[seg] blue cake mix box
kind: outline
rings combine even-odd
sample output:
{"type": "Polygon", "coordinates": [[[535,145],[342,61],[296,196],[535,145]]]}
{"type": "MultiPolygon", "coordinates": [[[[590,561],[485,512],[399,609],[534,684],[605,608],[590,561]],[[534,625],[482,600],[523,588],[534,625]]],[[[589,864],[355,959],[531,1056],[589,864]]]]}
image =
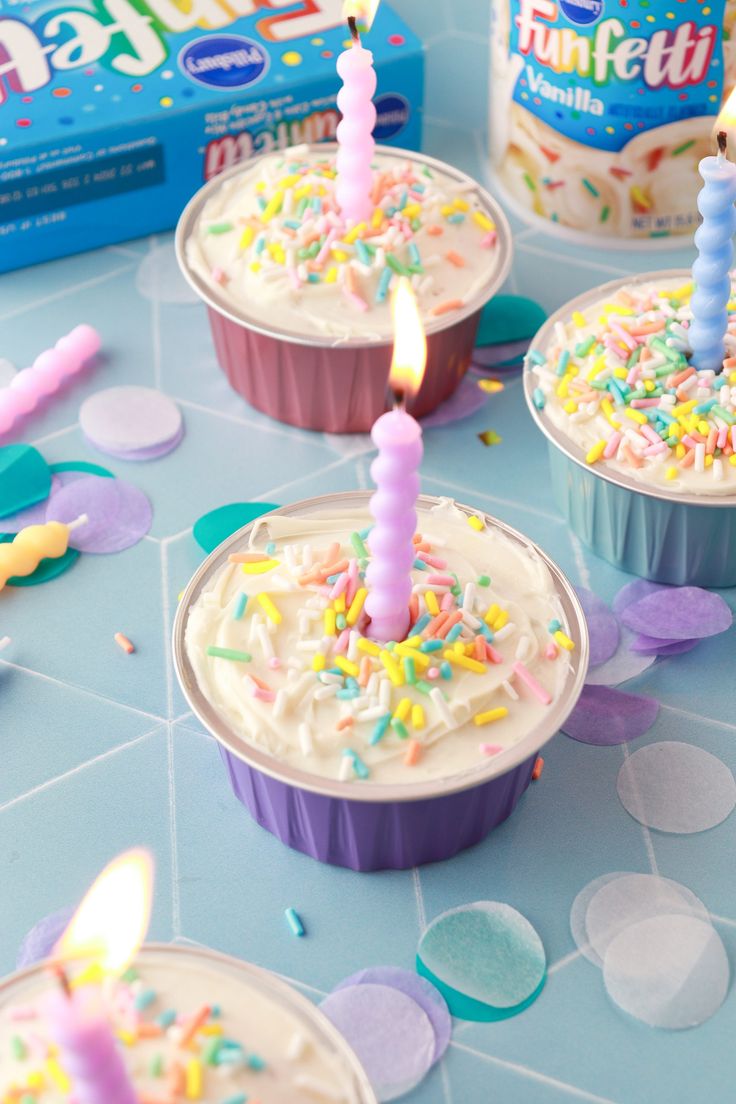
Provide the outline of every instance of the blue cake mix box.
{"type": "MultiPolygon", "coordinates": [[[[339,0],[33,0],[0,0],[0,272],[173,227],[190,196],[211,176],[255,154],[302,142],[333,139],[340,118],[335,103],[340,84],[335,65],[348,37],[339,0]]],[[[384,2],[364,43],[373,51],[378,75],[376,140],[416,150],[420,146],[423,69],[422,44],[384,2]]]]}

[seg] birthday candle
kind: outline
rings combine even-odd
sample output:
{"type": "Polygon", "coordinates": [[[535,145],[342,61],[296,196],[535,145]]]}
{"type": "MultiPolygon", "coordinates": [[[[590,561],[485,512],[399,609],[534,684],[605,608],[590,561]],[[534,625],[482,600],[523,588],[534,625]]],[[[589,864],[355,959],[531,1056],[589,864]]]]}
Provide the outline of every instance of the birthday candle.
{"type": "Polygon", "coordinates": [[[373,133],[376,122],[376,111],[373,100],[377,85],[377,78],[373,63],[373,54],[362,46],[357,26],[360,10],[354,0],[347,0],[345,11],[352,37],[352,45],[338,57],[337,70],[343,84],[336,100],[343,117],[337,128],[336,136],[338,141],[336,195],[339,206],[346,223],[358,224],[369,219],[374,207],[372,200],[373,175],[371,164],[375,148],[373,133]]]}
{"type": "Polygon", "coordinates": [[[87,523],[88,519],[87,515],[82,515],[74,521],[68,524],[55,521],[48,522],[43,525],[32,525],[20,530],[12,542],[0,545],[0,590],[2,590],[9,578],[18,576],[23,577],[30,576],[43,558],[59,558],[67,552],[69,535],[74,529],[87,523]]]}

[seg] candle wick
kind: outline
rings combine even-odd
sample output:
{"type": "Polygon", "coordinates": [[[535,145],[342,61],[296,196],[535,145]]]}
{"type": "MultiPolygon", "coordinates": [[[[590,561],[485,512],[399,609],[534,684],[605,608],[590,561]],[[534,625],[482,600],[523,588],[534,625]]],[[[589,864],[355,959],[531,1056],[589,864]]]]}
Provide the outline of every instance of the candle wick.
{"type": "Polygon", "coordinates": [[[404,391],[396,388],[392,388],[392,395],[395,410],[405,411],[406,407],[406,395],[404,391]]]}
{"type": "Polygon", "coordinates": [[[717,139],[718,153],[721,158],[725,157],[727,152],[727,131],[719,131],[717,134],[717,139]]]}
{"type": "Polygon", "coordinates": [[[56,978],[64,995],[67,999],[71,999],[71,989],[68,977],[62,965],[56,963],[53,967],[53,971],[56,978]]]}
{"type": "Polygon", "coordinates": [[[354,44],[360,44],[360,37],[358,29],[357,20],[356,16],[349,16],[347,21],[350,33],[354,44]]]}

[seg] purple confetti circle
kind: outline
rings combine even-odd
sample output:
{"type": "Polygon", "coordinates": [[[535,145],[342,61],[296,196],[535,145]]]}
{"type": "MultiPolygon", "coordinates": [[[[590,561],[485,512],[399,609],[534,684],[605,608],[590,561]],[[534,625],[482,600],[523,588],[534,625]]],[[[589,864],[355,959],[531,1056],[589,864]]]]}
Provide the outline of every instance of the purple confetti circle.
{"type": "Polygon", "coordinates": [[[621,588],[613,600],[612,607],[614,614],[621,619],[624,610],[635,603],[648,596],[659,591],[671,589],[662,584],[658,584],[644,579],[636,579],[621,588]]]}
{"type": "Polygon", "coordinates": [[[434,1062],[438,1061],[444,1053],[450,1041],[452,1029],[452,1019],[445,1000],[437,988],[426,979],[411,971],[391,966],[380,966],[362,970],[343,980],[332,991],[337,992],[349,987],[368,984],[388,986],[406,994],[420,1006],[429,1018],[435,1034],[436,1042],[434,1062]]]}
{"type": "Polygon", "coordinates": [[[623,611],[622,620],[632,631],[665,640],[670,644],[679,640],[701,639],[722,633],[731,627],[733,615],[729,606],[718,594],[696,587],[675,587],[649,594],[623,611]]]}
{"type": "Polygon", "coordinates": [[[602,685],[585,685],[575,708],[561,727],[566,735],[580,742],[598,746],[613,746],[628,742],[642,735],[652,727],[658,714],[659,704],[655,699],[639,695],[633,695],[602,685]]]}
{"type": "Polygon", "coordinates": [[[101,554],[119,552],[136,544],[148,533],[152,520],[152,510],[150,502],[144,493],[136,487],[122,480],[90,476],[69,483],[51,497],[45,519],[68,523],[85,513],[89,521],[70,535],[70,545],[83,552],[101,554]]]}
{"type": "Polygon", "coordinates": [[[576,592],[581,603],[589,631],[590,649],[590,657],[589,664],[591,668],[599,666],[611,658],[616,651],[620,640],[620,628],[616,618],[605,602],[590,590],[583,588],[576,588],[576,592]]]}

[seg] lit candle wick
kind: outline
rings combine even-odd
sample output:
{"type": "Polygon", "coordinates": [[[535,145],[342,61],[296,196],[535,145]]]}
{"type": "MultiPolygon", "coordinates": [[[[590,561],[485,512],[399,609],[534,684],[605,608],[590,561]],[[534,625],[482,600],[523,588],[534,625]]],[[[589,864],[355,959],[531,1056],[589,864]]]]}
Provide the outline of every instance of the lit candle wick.
{"type": "Polygon", "coordinates": [[[357,18],[354,16],[349,16],[347,20],[349,29],[352,39],[355,44],[360,44],[360,36],[357,23],[357,18]]]}
{"type": "Polygon", "coordinates": [[[717,138],[718,156],[719,164],[723,163],[726,157],[727,151],[727,132],[724,130],[717,132],[717,138]]]}

